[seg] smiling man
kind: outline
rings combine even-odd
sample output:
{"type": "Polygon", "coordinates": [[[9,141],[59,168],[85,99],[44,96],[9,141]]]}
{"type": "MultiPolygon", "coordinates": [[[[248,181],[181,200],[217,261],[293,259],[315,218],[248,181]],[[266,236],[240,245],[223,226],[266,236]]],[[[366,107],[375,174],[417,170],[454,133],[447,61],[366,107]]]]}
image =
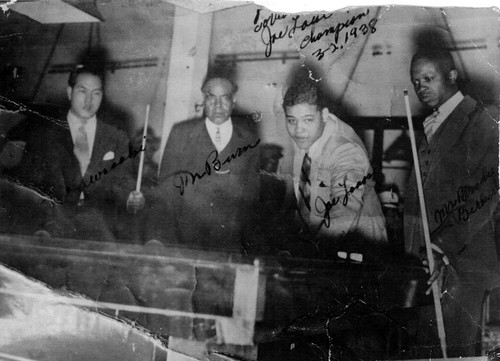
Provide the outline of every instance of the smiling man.
{"type": "Polygon", "coordinates": [[[295,145],[293,174],[298,216],[302,220],[304,229],[314,236],[335,240],[339,240],[347,236],[355,236],[362,240],[375,243],[385,243],[387,239],[384,216],[374,189],[373,172],[363,143],[350,126],[328,112],[323,95],[316,84],[309,80],[300,80],[293,84],[287,91],[284,97],[283,105],[286,117],[286,128],[295,145]]]}
{"type": "MultiPolygon", "coordinates": [[[[482,303],[485,290],[500,286],[498,274],[493,215],[498,202],[498,109],[484,106],[459,90],[457,83],[458,73],[450,52],[437,49],[421,49],[413,57],[411,64],[411,80],[418,98],[430,114],[424,121],[424,135],[420,141],[418,153],[431,239],[435,252],[435,269],[428,283],[444,278],[442,303],[445,329],[447,335],[448,357],[464,357],[476,355],[482,303]]],[[[405,203],[405,239],[407,251],[425,258],[424,236],[415,176],[413,172],[407,187],[405,203]]],[[[423,358],[440,356],[431,345],[439,345],[437,338],[429,339],[429,317],[424,315],[421,319],[420,333],[418,337],[422,352],[416,356],[423,358]]]]}

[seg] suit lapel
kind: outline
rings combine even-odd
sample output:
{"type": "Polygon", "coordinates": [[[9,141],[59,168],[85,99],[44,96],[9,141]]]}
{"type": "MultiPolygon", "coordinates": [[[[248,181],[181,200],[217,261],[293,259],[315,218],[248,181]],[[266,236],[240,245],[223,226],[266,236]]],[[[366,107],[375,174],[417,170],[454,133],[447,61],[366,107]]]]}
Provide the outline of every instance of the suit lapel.
{"type": "Polygon", "coordinates": [[[437,142],[435,150],[433,152],[432,163],[438,162],[440,158],[444,156],[455,143],[462,133],[469,121],[468,115],[474,110],[476,103],[472,98],[466,96],[446,119],[442,129],[437,131],[441,131],[436,140],[437,142]]]}
{"type": "Polygon", "coordinates": [[[212,142],[204,121],[200,121],[196,126],[191,134],[192,144],[186,144],[190,147],[196,147],[194,148],[201,147],[205,151],[210,151],[215,148],[212,142]]]}
{"type": "MultiPolygon", "coordinates": [[[[63,146],[68,153],[74,155],[74,146],[71,134],[71,132],[68,125],[68,128],[58,127],[61,133],[60,138],[63,146]]],[[[63,120],[67,123],[67,120],[63,120]]]]}
{"type": "Polygon", "coordinates": [[[231,155],[237,148],[242,146],[242,144],[244,141],[244,136],[239,128],[235,123],[233,120],[233,129],[231,137],[229,142],[225,148],[221,151],[220,156],[221,159],[225,159],[226,157],[231,155]]]}
{"type": "Polygon", "coordinates": [[[85,175],[88,176],[91,174],[96,174],[100,170],[102,170],[102,166],[103,150],[106,146],[110,146],[105,144],[105,138],[104,132],[105,130],[103,125],[100,121],[96,121],[96,129],[90,162],[85,175]]]}
{"type": "Polygon", "coordinates": [[[189,170],[203,171],[206,159],[208,156],[215,148],[211,140],[205,125],[204,119],[201,119],[193,128],[189,136],[189,140],[183,144],[183,154],[185,154],[188,160],[186,165],[189,170]]]}
{"type": "MultiPolygon", "coordinates": [[[[66,173],[65,178],[70,177],[64,182],[68,183],[79,184],[82,179],[78,160],[74,154],[74,146],[70,130],[68,124],[68,127],[57,127],[60,132],[60,136],[58,138],[61,142],[68,155],[71,162],[67,165],[63,165],[66,173]]],[[[62,119],[63,121],[67,123],[67,119],[62,119]]]]}
{"type": "Polygon", "coordinates": [[[325,127],[321,136],[317,141],[318,142],[317,147],[315,154],[310,154],[312,162],[311,163],[310,175],[311,185],[311,207],[313,207],[313,201],[317,198],[319,189],[318,177],[319,167],[320,161],[324,159],[329,156],[322,153],[325,151],[325,147],[328,141],[330,141],[331,136],[338,128],[336,120],[334,121],[326,121],[325,127]]]}

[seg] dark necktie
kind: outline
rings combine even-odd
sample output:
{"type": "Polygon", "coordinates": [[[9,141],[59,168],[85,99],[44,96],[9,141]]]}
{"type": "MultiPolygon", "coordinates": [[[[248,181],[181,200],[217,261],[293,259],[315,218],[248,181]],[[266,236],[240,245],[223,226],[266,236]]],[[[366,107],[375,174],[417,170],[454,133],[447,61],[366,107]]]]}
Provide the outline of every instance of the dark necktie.
{"type": "Polygon", "coordinates": [[[299,191],[300,195],[299,204],[299,209],[303,209],[304,205],[310,213],[311,208],[310,204],[311,188],[310,173],[311,163],[311,159],[307,152],[304,156],[302,164],[299,185],[299,191]]]}

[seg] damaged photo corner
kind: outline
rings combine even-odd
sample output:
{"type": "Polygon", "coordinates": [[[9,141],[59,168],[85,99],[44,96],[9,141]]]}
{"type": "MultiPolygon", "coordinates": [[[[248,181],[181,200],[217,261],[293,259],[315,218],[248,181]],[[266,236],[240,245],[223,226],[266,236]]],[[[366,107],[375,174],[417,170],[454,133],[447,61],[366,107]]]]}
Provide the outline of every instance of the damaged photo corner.
{"type": "Polygon", "coordinates": [[[500,97],[500,9],[487,2],[402,3],[356,2],[241,2],[166,0],[0,1],[0,359],[10,360],[362,360],[408,360],[441,359],[496,360],[500,355],[500,276],[498,265],[500,230],[498,133],[500,97]]]}

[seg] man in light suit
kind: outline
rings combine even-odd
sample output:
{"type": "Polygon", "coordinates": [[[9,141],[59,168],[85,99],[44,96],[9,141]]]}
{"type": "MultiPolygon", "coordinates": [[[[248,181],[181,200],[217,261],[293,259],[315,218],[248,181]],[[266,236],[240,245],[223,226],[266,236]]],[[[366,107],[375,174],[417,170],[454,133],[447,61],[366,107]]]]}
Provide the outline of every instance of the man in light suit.
{"type": "Polygon", "coordinates": [[[387,240],[385,221],[380,204],[374,189],[373,172],[366,151],[361,140],[350,126],[328,112],[323,95],[317,84],[308,79],[296,81],[287,91],[284,97],[283,105],[286,117],[286,127],[295,144],[293,176],[295,193],[297,200],[297,213],[302,222],[304,231],[331,245],[348,239],[370,244],[385,244],[387,240]]]}
{"type": "Polygon", "coordinates": [[[180,243],[212,250],[216,249],[238,251],[245,247],[245,240],[256,216],[252,210],[259,198],[259,139],[253,124],[231,117],[235,104],[237,87],[230,79],[222,77],[208,77],[201,88],[204,98],[204,117],[179,123],[173,127],[165,149],[161,166],[161,183],[158,189],[157,203],[151,211],[147,228],[147,239],[158,239],[165,243],[180,243]]]}
{"type": "Polygon", "coordinates": [[[22,179],[52,199],[55,203],[53,218],[47,228],[53,235],[65,237],[103,239],[109,241],[114,240],[108,221],[118,212],[126,208],[130,193],[133,188],[133,181],[131,177],[131,159],[141,151],[129,148],[129,141],[126,134],[96,117],[103,97],[103,74],[95,67],[82,65],[77,67],[69,76],[67,94],[71,105],[66,117],[60,120],[54,119],[52,124],[32,143],[28,144],[21,165],[22,179]]]}
{"type": "MultiPolygon", "coordinates": [[[[436,265],[428,284],[438,280],[442,283],[444,324],[447,336],[448,356],[474,356],[477,350],[481,308],[485,290],[498,286],[497,259],[494,231],[494,211],[498,203],[498,110],[485,107],[467,95],[462,95],[457,86],[458,74],[450,52],[433,49],[421,49],[413,56],[411,67],[411,80],[418,98],[432,113],[424,122],[425,135],[419,142],[418,153],[430,231],[436,265]]],[[[424,239],[415,174],[410,177],[405,202],[405,239],[407,251],[417,255],[425,256],[424,239]]],[[[440,356],[432,353],[433,349],[429,343],[422,345],[421,357],[440,356]]],[[[430,334],[428,327],[421,327],[422,334],[430,334]]],[[[422,319],[422,324],[429,325],[429,319],[422,319]]]]}

